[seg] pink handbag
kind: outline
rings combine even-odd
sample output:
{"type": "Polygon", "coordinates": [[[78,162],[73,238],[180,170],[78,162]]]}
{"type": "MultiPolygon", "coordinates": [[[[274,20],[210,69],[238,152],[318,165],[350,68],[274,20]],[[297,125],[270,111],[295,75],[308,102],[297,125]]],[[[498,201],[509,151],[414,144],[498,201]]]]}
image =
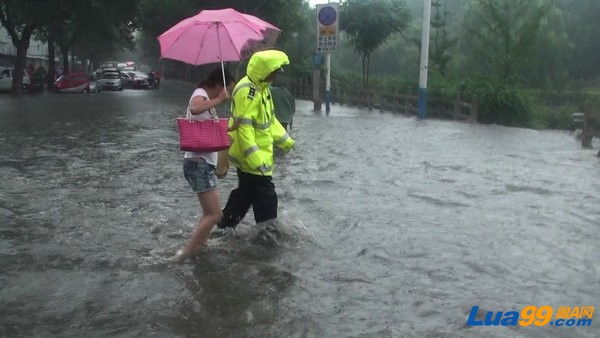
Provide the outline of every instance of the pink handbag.
{"type": "Polygon", "coordinates": [[[179,130],[180,142],[180,150],[184,151],[201,152],[210,152],[222,150],[229,148],[230,142],[227,131],[228,129],[228,119],[226,118],[199,120],[192,120],[189,111],[186,118],[177,118],[177,122],[179,130]]]}

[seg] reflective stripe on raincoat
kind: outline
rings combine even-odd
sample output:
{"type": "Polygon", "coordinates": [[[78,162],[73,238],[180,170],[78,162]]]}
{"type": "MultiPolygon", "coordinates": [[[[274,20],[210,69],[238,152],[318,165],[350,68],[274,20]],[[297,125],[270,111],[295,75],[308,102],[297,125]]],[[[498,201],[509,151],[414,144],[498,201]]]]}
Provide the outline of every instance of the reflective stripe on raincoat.
{"type": "Polygon", "coordinates": [[[273,50],[264,50],[256,53],[250,58],[247,69],[247,75],[236,84],[232,94],[232,113],[229,121],[231,144],[229,151],[229,159],[231,163],[242,171],[250,174],[271,176],[273,168],[273,144],[284,150],[290,150],[295,142],[287,133],[275,116],[271,95],[268,82],[264,81],[268,75],[289,63],[287,55],[281,51],[273,50]]]}

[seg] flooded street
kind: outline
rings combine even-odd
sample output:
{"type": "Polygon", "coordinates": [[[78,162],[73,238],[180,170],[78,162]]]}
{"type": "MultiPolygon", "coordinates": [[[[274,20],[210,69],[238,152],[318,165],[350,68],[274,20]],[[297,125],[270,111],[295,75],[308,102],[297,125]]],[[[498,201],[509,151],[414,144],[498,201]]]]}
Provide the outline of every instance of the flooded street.
{"type": "MultiPolygon", "coordinates": [[[[182,115],[194,85],[166,80],[160,90],[130,90],[89,94],[0,95],[0,333],[2,337],[529,337],[600,337],[599,313],[590,327],[518,326],[467,327],[466,321],[473,306],[479,306],[482,321],[487,311],[520,311],[527,306],[600,306],[600,159],[595,157],[600,142],[594,142],[595,149],[583,149],[570,132],[532,130],[434,120],[418,121],[413,117],[333,105],[330,115],[311,111],[313,103],[299,100],[291,134],[297,142],[295,151],[277,158],[274,179],[278,196],[282,238],[277,249],[253,244],[253,217],[249,215],[235,231],[214,230],[207,249],[195,259],[179,265],[167,260],[190,235],[199,213],[198,203],[183,176],[175,118],[182,115]]],[[[218,186],[223,202],[237,183],[234,170],[218,186]]]]}

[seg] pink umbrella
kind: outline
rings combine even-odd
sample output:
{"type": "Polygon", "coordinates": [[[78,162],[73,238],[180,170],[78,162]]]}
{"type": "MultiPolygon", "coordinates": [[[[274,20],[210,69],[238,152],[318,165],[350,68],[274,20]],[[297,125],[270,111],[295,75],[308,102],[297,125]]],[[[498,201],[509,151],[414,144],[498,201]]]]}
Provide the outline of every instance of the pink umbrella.
{"type": "Polygon", "coordinates": [[[203,10],[194,16],[184,19],[158,37],[161,51],[161,57],[180,61],[194,65],[199,65],[220,62],[223,70],[223,77],[225,82],[223,62],[230,61],[240,61],[258,50],[273,46],[281,30],[273,25],[254,16],[242,13],[230,8],[218,10],[203,10]]]}

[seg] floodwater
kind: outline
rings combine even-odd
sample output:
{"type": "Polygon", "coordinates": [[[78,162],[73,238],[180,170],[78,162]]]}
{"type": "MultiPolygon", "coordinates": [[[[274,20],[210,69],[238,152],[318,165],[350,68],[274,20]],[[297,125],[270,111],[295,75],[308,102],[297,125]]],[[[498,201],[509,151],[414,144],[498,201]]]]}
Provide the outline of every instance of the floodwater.
{"type": "MultiPolygon", "coordinates": [[[[167,261],[188,237],[199,214],[198,202],[183,177],[174,117],[181,115],[194,86],[167,80],[159,91],[130,90],[92,94],[0,96],[0,337],[596,337],[600,336],[600,322],[587,327],[527,326],[470,327],[465,324],[473,306],[479,306],[477,320],[483,320],[487,311],[519,311],[528,305],[558,307],[600,306],[600,160],[594,156],[597,150],[583,149],[569,132],[541,131],[430,120],[333,105],[330,115],[312,112],[312,102],[300,101],[291,134],[298,142],[295,151],[277,158],[274,179],[279,198],[282,237],[277,247],[264,247],[254,242],[253,219],[250,214],[236,230],[214,230],[209,247],[195,259],[179,265],[167,261]]],[[[237,182],[233,169],[219,187],[223,201],[237,182]]]]}

